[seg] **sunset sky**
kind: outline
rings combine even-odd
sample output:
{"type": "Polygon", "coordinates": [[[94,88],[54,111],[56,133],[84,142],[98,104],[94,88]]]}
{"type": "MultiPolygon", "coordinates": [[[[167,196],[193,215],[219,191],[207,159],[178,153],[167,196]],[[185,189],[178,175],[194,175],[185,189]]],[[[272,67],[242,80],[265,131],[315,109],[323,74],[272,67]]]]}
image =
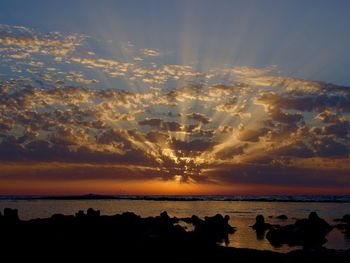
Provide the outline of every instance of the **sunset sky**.
{"type": "Polygon", "coordinates": [[[0,0],[0,194],[83,194],[87,193],[110,194],[331,194],[350,193],[350,15],[350,1],[223,1],[171,1],[164,0],[134,1],[36,1],[0,0]]]}

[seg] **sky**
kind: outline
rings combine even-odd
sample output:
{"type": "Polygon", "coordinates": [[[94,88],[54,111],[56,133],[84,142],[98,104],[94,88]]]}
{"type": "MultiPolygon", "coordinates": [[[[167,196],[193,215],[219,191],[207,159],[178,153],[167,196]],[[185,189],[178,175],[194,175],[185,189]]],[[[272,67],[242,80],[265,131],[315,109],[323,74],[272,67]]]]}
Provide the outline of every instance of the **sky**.
{"type": "Polygon", "coordinates": [[[37,1],[1,0],[0,8],[0,194],[216,194],[350,194],[350,66],[349,1],[223,1],[135,1],[37,1]]]}

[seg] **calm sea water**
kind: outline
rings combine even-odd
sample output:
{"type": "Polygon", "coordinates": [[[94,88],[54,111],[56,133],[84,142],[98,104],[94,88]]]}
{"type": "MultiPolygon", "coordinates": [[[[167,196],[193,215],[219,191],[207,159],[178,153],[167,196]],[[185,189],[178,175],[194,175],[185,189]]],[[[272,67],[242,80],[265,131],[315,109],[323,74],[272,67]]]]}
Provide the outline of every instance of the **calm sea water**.
{"type": "MultiPolygon", "coordinates": [[[[100,210],[103,215],[111,215],[121,213],[128,211],[133,212],[143,217],[159,215],[163,211],[167,211],[170,216],[183,217],[188,217],[194,214],[200,217],[216,215],[218,213],[230,216],[230,224],[236,227],[237,231],[229,237],[230,242],[228,246],[243,248],[250,248],[285,252],[299,248],[295,247],[282,246],[277,248],[272,246],[265,238],[261,240],[257,239],[255,232],[248,226],[254,224],[256,215],[261,214],[265,216],[265,221],[269,223],[282,225],[294,223],[296,219],[307,217],[311,211],[315,211],[330,224],[334,224],[333,219],[340,218],[345,214],[350,213],[350,203],[298,202],[280,202],[248,201],[214,201],[210,200],[202,201],[163,201],[141,200],[24,200],[20,200],[4,199],[0,201],[0,209],[2,210],[6,207],[17,208],[21,219],[26,220],[34,218],[40,218],[49,217],[53,214],[60,213],[68,215],[73,214],[79,210],[86,210],[91,207],[100,210]],[[268,216],[275,217],[281,214],[286,214],[290,219],[283,221],[268,216]]],[[[328,242],[325,245],[325,247],[337,249],[350,249],[350,238],[346,236],[337,230],[334,230],[327,235],[328,242]]]]}

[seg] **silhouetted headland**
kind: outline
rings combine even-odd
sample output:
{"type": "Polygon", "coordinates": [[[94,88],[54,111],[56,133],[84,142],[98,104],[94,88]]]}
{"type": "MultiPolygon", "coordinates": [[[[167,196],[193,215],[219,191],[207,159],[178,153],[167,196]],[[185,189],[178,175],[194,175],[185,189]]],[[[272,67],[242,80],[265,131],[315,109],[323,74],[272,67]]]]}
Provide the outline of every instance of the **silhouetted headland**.
{"type": "MultiPolygon", "coordinates": [[[[74,215],[53,214],[50,218],[33,219],[26,221],[20,220],[17,209],[6,208],[0,216],[0,228],[2,256],[10,254],[13,261],[24,258],[50,262],[47,252],[56,260],[60,259],[62,262],[77,258],[80,262],[97,258],[99,262],[208,262],[350,262],[350,251],[343,250],[339,251],[322,248],[326,233],[332,229],[330,225],[313,212],[307,219],[298,220],[295,224],[282,227],[266,224],[263,215],[257,216],[253,229],[264,232],[268,229],[267,237],[271,243],[282,244],[299,244],[304,246],[304,250],[298,250],[287,253],[281,253],[221,246],[217,243],[228,242],[228,235],[235,233],[235,228],[229,224],[229,216],[219,214],[202,219],[194,215],[189,218],[182,218],[170,217],[166,212],[162,212],[159,216],[142,218],[134,213],[128,212],[111,216],[101,215],[99,210],[89,208],[87,212],[79,211],[74,215]],[[180,223],[193,224],[193,230],[187,231],[180,223]]],[[[344,215],[343,219],[349,224],[348,217],[344,215]]]]}

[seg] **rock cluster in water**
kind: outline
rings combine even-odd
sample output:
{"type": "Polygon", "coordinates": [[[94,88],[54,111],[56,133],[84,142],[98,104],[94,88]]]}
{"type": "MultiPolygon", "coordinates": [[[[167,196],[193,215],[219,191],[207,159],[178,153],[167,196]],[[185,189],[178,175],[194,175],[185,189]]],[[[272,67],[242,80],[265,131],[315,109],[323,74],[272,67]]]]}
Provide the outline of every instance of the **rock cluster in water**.
{"type": "Polygon", "coordinates": [[[110,242],[121,243],[164,241],[179,242],[191,242],[211,244],[228,240],[228,235],[234,233],[234,228],[228,224],[229,217],[218,214],[211,217],[205,217],[203,220],[194,215],[190,218],[182,219],[168,217],[167,212],[162,212],[160,216],[143,218],[131,212],[109,216],[100,215],[100,211],[89,208],[86,213],[83,211],[79,211],[74,215],[54,214],[49,218],[24,221],[20,220],[16,209],[5,208],[3,217],[0,212],[0,230],[2,234],[8,241],[13,243],[38,241],[47,240],[65,240],[83,243],[96,239],[110,242]],[[194,231],[187,231],[177,223],[181,221],[186,221],[194,226],[194,231]]]}
{"type": "MultiPolygon", "coordinates": [[[[165,212],[155,217],[142,218],[136,214],[128,212],[111,216],[100,215],[100,211],[89,208],[87,212],[79,211],[74,215],[55,214],[49,218],[24,221],[19,219],[17,210],[6,208],[0,216],[0,245],[2,258],[10,257],[12,262],[21,262],[30,260],[35,262],[66,261],[73,261],[82,262],[86,261],[107,262],[113,261],[122,262],[219,262],[223,261],[232,262],[319,262],[350,262],[350,251],[336,251],[319,247],[315,249],[293,251],[286,254],[248,249],[238,249],[218,246],[217,242],[228,239],[228,235],[234,233],[235,229],[229,225],[229,217],[220,214],[202,219],[195,216],[188,218],[172,218],[165,212]],[[181,221],[193,225],[193,231],[186,231],[181,225],[181,221]]],[[[256,222],[252,228],[256,231],[268,231],[267,236],[271,243],[276,244],[304,245],[306,247],[315,247],[324,242],[324,237],[331,227],[315,213],[311,213],[308,219],[297,220],[295,224],[280,227],[266,223],[262,215],[257,216],[256,222]]],[[[349,224],[348,217],[343,217],[343,221],[349,224]]]]}
{"type": "Polygon", "coordinates": [[[336,219],[333,221],[339,222],[341,223],[336,224],[335,227],[339,229],[348,237],[350,237],[350,214],[346,214],[340,219],[336,219]]]}
{"type": "Polygon", "coordinates": [[[287,244],[291,246],[295,246],[298,245],[307,248],[320,247],[328,240],[324,237],[332,230],[332,227],[323,219],[318,216],[316,212],[311,212],[307,219],[302,219],[298,220],[293,224],[288,225],[280,227],[272,228],[266,235],[266,237],[272,245],[277,246],[284,244],[287,244]]]}

